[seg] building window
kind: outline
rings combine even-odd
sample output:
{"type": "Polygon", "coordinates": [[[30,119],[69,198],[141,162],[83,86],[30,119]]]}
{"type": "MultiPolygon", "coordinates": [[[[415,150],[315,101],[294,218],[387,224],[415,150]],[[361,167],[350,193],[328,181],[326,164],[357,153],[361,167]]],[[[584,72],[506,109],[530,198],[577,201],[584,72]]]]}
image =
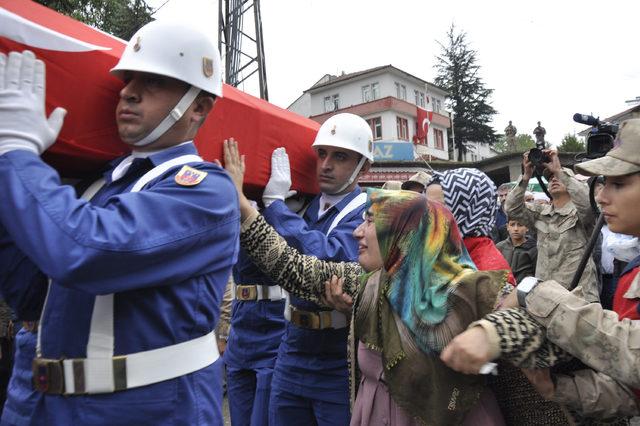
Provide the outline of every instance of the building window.
{"type": "Polygon", "coordinates": [[[423,108],[425,107],[425,93],[418,90],[414,90],[415,105],[423,108]]]}
{"type": "Polygon", "coordinates": [[[375,100],[379,98],[380,96],[379,84],[377,81],[376,83],[372,83],[371,87],[372,95],[372,100],[375,100]]]}
{"type": "Polygon", "coordinates": [[[398,139],[403,140],[407,140],[409,139],[408,128],[408,123],[407,119],[401,117],[397,117],[397,133],[398,139]]]}
{"type": "Polygon", "coordinates": [[[333,95],[324,97],[324,108],[325,112],[329,112],[334,111],[339,109],[339,94],[335,94],[333,95]]]}
{"type": "Polygon", "coordinates": [[[327,112],[331,111],[333,110],[333,106],[331,102],[331,96],[327,96],[325,97],[324,98],[324,111],[327,112]]]}
{"type": "Polygon", "coordinates": [[[340,108],[339,105],[339,95],[337,94],[335,94],[332,96],[333,110],[337,110],[340,108]]]}
{"type": "Polygon", "coordinates": [[[439,99],[434,99],[434,112],[439,113],[440,113],[441,109],[441,100],[439,99]]]}
{"type": "Polygon", "coordinates": [[[370,127],[373,135],[374,140],[378,140],[382,138],[382,132],[381,117],[375,117],[366,120],[370,127]]]}
{"type": "Polygon", "coordinates": [[[396,97],[399,99],[405,100],[406,101],[407,92],[406,91],[406,86],[401,84],[397,82],[395,82],[396,90],[396,97]]]}
{"type": "Polygon", "coordinates": [[[371,93],[371,89],[370,85],[364,85],[366,86],[362,86],[362,102],[364,103],[368,102],[372,100],[371,98],[372,94],[371,93]]]}
{"type": "Polygon", "coordinates": [[[434,129],[433,128],[434,136],[434,144],[436,149],[444,150],[444,143],[443,134],[442,130],[434,129]]]}
{"type": "Polygon", "coordinates": [[[362,86],[362,101],[365,102],[369,102],[375,100],[379,98],[379,83],[376,82],[369,85],[366,85],[362,86]]]}

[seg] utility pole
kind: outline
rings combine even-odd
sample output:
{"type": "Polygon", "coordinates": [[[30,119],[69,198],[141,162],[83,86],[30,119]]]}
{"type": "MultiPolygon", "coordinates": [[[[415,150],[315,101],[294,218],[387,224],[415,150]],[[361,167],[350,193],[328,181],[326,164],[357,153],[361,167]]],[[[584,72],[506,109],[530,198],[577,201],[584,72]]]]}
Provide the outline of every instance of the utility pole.
{"type": "Polygon", "coordinates": [[[225,83],[237,87],[254,74],[258,73],[260,95],[262,99],[268,100],[268,95],[264,48],[260,7],[260,0],[219,0],[219,29],[218,46],[224,58],[225,68],[225,83]],[[249,22],[254,23],[245,27],[245,18],[249,14],[249,22]]]}

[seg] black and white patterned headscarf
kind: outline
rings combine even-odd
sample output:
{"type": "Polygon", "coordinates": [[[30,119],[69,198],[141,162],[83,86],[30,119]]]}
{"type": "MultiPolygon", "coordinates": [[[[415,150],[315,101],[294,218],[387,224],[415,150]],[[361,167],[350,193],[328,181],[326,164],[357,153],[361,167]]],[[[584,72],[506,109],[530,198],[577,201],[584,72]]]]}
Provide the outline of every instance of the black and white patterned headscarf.
{"type": "Polygon", "coordinates": [[[496,190],[495,185],[487,175],[479,170],[471,168],[460,168],[437,173],[444,193],[446,205],[452,212],[464,237],[477,236],[488,236],[494,225],[497,207],[496,190]]]}

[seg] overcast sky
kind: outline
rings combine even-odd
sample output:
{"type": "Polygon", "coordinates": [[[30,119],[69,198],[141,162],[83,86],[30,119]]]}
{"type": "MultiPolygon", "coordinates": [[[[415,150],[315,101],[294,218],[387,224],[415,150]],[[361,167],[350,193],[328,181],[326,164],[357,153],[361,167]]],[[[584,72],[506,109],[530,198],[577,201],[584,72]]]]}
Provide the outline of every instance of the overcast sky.
{"type": "MultiPolygon", "coordinates": [[[[574,112],[591,113],[604,118],[629,108],[625,101],[640,96],[640,58],[637,34],[640,0],[583,1],[541,0],[536,2],[452,0],[436,2],[401,0],[263,0],[261,4],[269,96],[271,102],[285,108],[324,74],[358,71],[388,63],[428,81],[433,82],[435,57],[441,50],[436,41],[444,41],[450,23],[467,33],[467,40],[476,51],[482,77],[488,88],[494,89],[492,105],[498,112],[493,121],[494,128],[501,133],[511,119],[520,133],[531,133],[539,119],[547,131],[546,140],[557,145],[565,134],[581,131],[585,127],[572,122],[574,112]]],[[[159,18],[182,17],[208,25],[217,34],[217,0],[169,0],[155,16],[159,18]]],[[[257,95],[257,76],[243,90],[257,95]]],[[[159,7],[166,0],[149,0],[150,6],[159,7]]]]}

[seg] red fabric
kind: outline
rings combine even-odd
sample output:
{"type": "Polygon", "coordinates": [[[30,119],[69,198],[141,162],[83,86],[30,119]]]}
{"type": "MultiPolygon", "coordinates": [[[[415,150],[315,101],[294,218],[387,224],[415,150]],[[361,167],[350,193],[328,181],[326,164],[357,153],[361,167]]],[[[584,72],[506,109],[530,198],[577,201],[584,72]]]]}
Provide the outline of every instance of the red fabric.
{"type": "MultiPolygon", "coordinates": [[[[46,107],[48,114],[57,106],[63,106],[68,112],[58,140],[42,157],[65,177],[80,177],[95,172],[108,161],[129,151],[128,147],[119,140],[115,123],[115,108],[122,83],[109,74],[109,70],[116,64],[125,47],[125,42],[29,0],[0,0],[0,8],[38,25],[26,24],[16,18],[12,23],[19,23],[19,30],[13,40],[0,36],[0,52],[31,50],[47,65],[47,88],[46,107]],[[47,29],[66,36],[69,41],[62,47],[52,45],[61,38],[55,34],[46,34],[47,29]],[[92,47],[77,49],[82,43],[89,43],[92,47]]],[[[238,141],[241,153],[246,154],[247,170],[245,181],[249,195],[256,194],[269,179],[271,152],[278,147],[286,147],[291,163],[293,189],[306,193],[318,193],[315,177],[315,156],[311,147],[320,124],[225,85],[223,98],[216,102],[214,110],[200,130],[195,142],[202,156],[207,160],[222,159],[222,140],[233,136],[238,141]]]]}
{"type": "Polygon", "coordinates": [[[623,297],[624,295],[629,289],[633,280],[640,270],[640,267],[637,267],[620,277],[617,286],[613,301],[613,310],[618,314],[620,319],[628,318],[632,320],[640,320],[640,314],[638,311],[639,299],[628,299],[623,297]]]}
{"type": "Polygon", "coordinates": [[[433,117],[433,112],[425,110],[419,107],[415,107],[417,108],[416,128],[416,133],[413,141],[417,144],[426,144],[429,126],[433,117]]]}
{"type": "MultiPolygon", "coordinates": [[[[623,297],[629,289],[633,280],[640,271],[640,267],[636,267],[619,278],[613,301],[613,309],[618,315],[621,320],[627,318],[631,320],[640,320],[640,312],[638,311],[640,302],[640,299],[628,299],[623,297]]],[[[640,398],[640,389],[632,389],[639,400],[640,398]]]]}
{"type": "Polygon", "coordinates": [[[463,240],[468,252],[479,271],[506,270],[509,272],[508,278],[508,282],[515,286],[516,281],[511,271],[511,269],[507,261],[496,247],[493,241],[489,237],[483,236],[481,237],[467,237],[463,240]]]}

